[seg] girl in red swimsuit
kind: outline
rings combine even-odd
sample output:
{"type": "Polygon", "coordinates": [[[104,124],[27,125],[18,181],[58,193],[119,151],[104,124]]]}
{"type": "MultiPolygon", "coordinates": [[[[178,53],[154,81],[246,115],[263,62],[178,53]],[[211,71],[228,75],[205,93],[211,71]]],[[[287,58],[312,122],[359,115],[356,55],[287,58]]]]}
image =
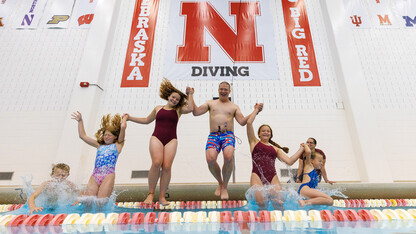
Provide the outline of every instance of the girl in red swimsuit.
{"type": "Polygon", "coordinates": [[[286,154],[290,150],[286,147],[282,147],[270,139],[273,137],[272,128],[268,125],[261,125],[258,131],[259,140],[255,135],[253,127],[253,121],[262,108],[262,104],[256,104],[255,106],[256,114],[251,115],[247,122],[247,135],[250,146],[250,150],[252,154],[253,167],[250,181],[250,185],[255,192],[254,196],[257,204],[261,207],[265,207],[269,196],[273,198],[274,202],[280,203],[278,193],[281,189],[281,185],[276,173],[275,160],[277,158],[289,165],[292,165],[299,157],[303,153],[304,149],[303,144],[295,154],[290,157],[286,154]],[[270,186],[264,186],[266,185],[272,185],[270,186]]]}
{"type": "Polygon", "coordinates": [[[171,176],[171,168],[177,149],[177,141],[176,130],[178,121],[181,115],[192,112],[193,103],[193,98],[189,98],[189,105],[187,104],[188,98],[192,96],[194,91],[193,88],[187,87],[186,90],[186,95],[177,89],[165,78],[162,82],[160,89],[160,98],[167,100],[167,104],[165,105],[156,106],[150,114],[145,118],[132,117],[127,113],[127,120],[142,124],[149,124],[156,119],[156,123],[154,131],[150,139],[149,149],[152,161],[152,164],[148,176],[149,192],[144,202],[147,204],[151,204],[153,200],[156,186],[159,178],[160,170],[162,167],[162,172],[160,177],[160,187],[159,202],[163,205],[168,205],[169,203],[165,198],[165,196],[171,176]]]}

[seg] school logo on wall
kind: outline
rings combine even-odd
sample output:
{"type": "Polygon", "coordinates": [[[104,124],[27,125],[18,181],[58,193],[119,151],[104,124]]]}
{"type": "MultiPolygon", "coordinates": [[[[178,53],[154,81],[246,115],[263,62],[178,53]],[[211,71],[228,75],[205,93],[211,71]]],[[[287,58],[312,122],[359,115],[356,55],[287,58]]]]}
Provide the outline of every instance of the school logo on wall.
{"type": "Polygon", "coordinates": [[[169,20],[169,35],[167,41],[167,53],[165,57],[164,73],[167,78],[173,80],[208,80],[257,79],[261,80],[278,79],[276,50],[274,38],[273,21],[268,0],[246,1],[229,1],[221,0],[199,1],[184,1],[171,1],[169,20]]]}
{"type": "Polygon", "coordinates": [[[19,24],[16,28],[23,28],[21,29],[27,28],[32,29],[37,28],[38,25],[43,13],[43,11],[47,2],[47,0],[33,0],[31,1],[25,1],[22,3],[20,12],[18,14],[19,24]]]}
{"type": "Polygon", "coordinates": [[[373,27],[380,28],[413,28],[416,23],[416,0],[347,0],[343,0],[345,9],[350,19],[349,21],[352,28],[369,28],[373,27]]]}
{"type": "Polygon", "coordinates": [[[71,27],[74,28],[81,28],[86,29],[90,28],[91,25],[93,21],[94,17],[95,10],[98,0],[77,0],[75,6],[74,10],[74,14],[72,15],[73,19],[71,21],[71,27]]]}
{"type": "Polygon", "coordinates": [[[70,24],[70,20],[74,5],[75,1],[73,0],[54,0],[52,4],[49,9],[45,12],[45,16],[47,20],[48,19],[46,23],[46,27],[51,28],[68,28],[70,24]]]}

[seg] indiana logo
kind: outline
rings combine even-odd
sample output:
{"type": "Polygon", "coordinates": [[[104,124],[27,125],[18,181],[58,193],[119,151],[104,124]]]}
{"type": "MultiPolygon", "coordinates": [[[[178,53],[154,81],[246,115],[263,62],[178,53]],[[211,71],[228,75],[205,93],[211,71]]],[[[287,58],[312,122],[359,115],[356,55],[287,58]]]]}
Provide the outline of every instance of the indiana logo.
{"type": "Polygon", "coordinates": [[[355,27],[360,27],[361,23],[362,25],[361,17],[356,15],[354,15],[349,18],[351,18],[351,22],[357,26],[355,27]]]}

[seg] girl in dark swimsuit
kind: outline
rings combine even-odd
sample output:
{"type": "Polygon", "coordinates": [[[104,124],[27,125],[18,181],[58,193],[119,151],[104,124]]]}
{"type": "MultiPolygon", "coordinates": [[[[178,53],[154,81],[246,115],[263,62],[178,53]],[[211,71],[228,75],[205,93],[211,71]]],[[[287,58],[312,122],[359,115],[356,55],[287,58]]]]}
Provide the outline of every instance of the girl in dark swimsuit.
{"type": "Polygon", "coordinates": [[[270,195],[276,202],[280,203],[278,193],[281,189],[281,185],[276,173],[275,160],[277,158],[289,165],[292,165],[299,157],[303,153],[304,149],[302,145],[296,153],[290,157],[285,153],[288,153],[289,148],[280,146],[270,139],[273,137],[272,130],[269,125],[261,125],[258,131],[259,140],[255,135],[253,127],[253,121],[262,108],[261,104],[256,104],[255,106],[256,114],[250,116],[247,122],[247,135],[250,146],[250,150],[252,154],[253,167],[250,182],[251,187],[256,188],[254,195],[257,203],[260,207],[264,207],[266,204],[266,200],[270,195]],[[266,187],[264,185],[271,185],[272,189],[260,189],[266,187]],[[268,194],[264,194],[266,190],[268,194]],[[261,187],[258,189],[255,187],[261,187]]]}
{"type": "Polygon", "coordinates": [[[186,90],[186,95],[177,89],[165,78],[162,82],[160,89],[160,97],[168,101],[166,105],[156,106],[150,114],[145,118],[132,117],[128,114],[124,114],[128,116],[127,120],[142,124],[148,124],[155,120],[156,120],[155,128],[151,138],[150,139],[149,150],[151,155],[152,163],[148,176],[149,190],[148,194],[144,202],[147,204],[151,204],[153,200],[155,190],[159,177],[161,167],[162,171],[160,178],[160,187],[159,202],[163,205],[169,205],[169,202],[165,198],[165,196],[171,176],[171,168],[176,152],[178,143],[176,133],[177,124],[181,114],[186,114],[192,112],[193,102],[192,96],[194,91],[193,88],[187,87],[186,90]],[[189,106],[186,102],[189,101],[189,106]]]}

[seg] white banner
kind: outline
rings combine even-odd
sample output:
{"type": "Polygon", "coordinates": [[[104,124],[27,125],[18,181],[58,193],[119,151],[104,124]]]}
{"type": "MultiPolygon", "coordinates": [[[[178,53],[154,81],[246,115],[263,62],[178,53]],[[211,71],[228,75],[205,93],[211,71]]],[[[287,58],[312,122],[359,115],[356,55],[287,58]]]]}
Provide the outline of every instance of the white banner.
{"type": "Polygon", "coordinates": [[[15,0],[0,0],[0,29],[3,28],[9,27],[11,22],[12,12],[15,11],[16,11],[17,1],[15,0]]]}
{"type": "Polygon", "coordinates": [[[370,18],[366,10],[362,4],[362,0],[343,0],[344,4],[344,7],[348,17],[347,21],[348,21],[350,26],[353,28],[369,28],[371,27],[371,23],[370,18]]]}
{"type": "Polygon", "coordinates": [[[373,27],[378,28],[416,28],[416,0],[343,0],[345,9],[348,16],[348,21],[352,28],[369,28],[373,27]]]}
{"type": "Polygon", "coordinates": [[[270,10],[270,0],[243,1],[207,0],[189,0],[177,1],[171,1],[169,19],[169,35],[167,39],[167,54],[165,58],[164,75],[171,80],[211,80],[254,79],[263,80],[278,79],[278,74],[273,20],[270,10]]]}
{"type": "Polygon", "coordinates": [[[392,5],[391,0],[366,0],[367,5],[370,12],[372,23],[375,27],[380,28],[397,28],[401,27],[401,25],[397,14],[394,14],[392,5]]]}
{"type": "Polygon", "coordinates": [[[75,0],[53,0],[53,1],[50,7],[46,12],[44,18],[45,16],[46,21],[45,23],[47,28],[68,28],[70,23],[70,20],[75,0]]]}
{"type": "Polygon", "coordinates": [[[17,24],[18,24],[16,28],[27,29],[34,29],[38,27],[40,19],[41,19],[44,12],[44,9],[47,2],[47,0],[26,0],[24,1],[23,1],[19,12],[17,16],[18,21],[17,24]]]}
{"type": "Polygon", "coordinates": [[[395,12],[401,19],[401,26],[411,29],[416,29],[416,0],[395,0],[394,3],[394,8],[395,12]]]}
{"type": "Polygon", "coordinates": [[[77,0],[75,6],[74,11],[71,22],[71,28],[89,28],[92,22],[93,22],[95,10],[98,0],[77,0]]]}

